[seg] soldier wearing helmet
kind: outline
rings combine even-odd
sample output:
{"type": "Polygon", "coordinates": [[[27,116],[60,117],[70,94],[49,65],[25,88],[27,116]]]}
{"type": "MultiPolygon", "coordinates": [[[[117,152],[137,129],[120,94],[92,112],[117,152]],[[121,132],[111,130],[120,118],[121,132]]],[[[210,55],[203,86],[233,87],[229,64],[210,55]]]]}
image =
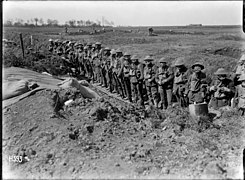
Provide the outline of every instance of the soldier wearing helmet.
{"type": "Polygon", "coordinates": [[[206,75],[202,70],[204,69],[204,65],[200,62],[197,62],[192,65],[193,72],[190,77],[189,77],[185,94],[188,95],[189,104],[203,103],[206,99],[207,86],[206,75]]]}
{"type": "Polygon", "coordinates": [[[143,66],[139,61],[138,57],[134,55],[134,56],[131,57],[131,63],[132,61],[130,72],[131,92],[132,90],[132,101],[136,103],[140,102],[139,103],[140,106],[144,107],[143,90],[143,77],[144,79],[143,72],[143,66]]]}
{"type": "Polygon", "coordinates": [[[130,65],[131,63],[131,55],[127,52],[126,51],[123,55],[124,59],[125,60],[129,62],[130,65]]]}
{"type": "Polygon", "coordinates": [[[215,109],[226,106],[230,106],[231,104],[231,99],[233,98],[235,91],[235,87],[233,81],[227,77],[229,73],[224,68],[220,68],[214,73],[216,76],[216,77],[214,81],[212,83],[210,89],[211,99],[210,103],[210,107],[212,107],[215,109]]]}
{"type": "Polygon", "coordinates": [[[125,99],[130,101],[131,103],[132,101],[131,87],[130,80],[130,65],[129,61],[124,59],[122,70],[123,82],[125,91],[127,95],[127,97],[125,99]]]}
{"type": "Polygon", "coordinates": [[[121,49],[117,49],[116,52],[116,58],[114,62],[114,75],[116,76],[114,76],[118,86],[117,87],[121,97],[124,98],[126,98],[126,91],[124,87],[123,74],[122,74],[124,58],[123,59],[123,54],[121,49]]]}
{"type": "Polygon", "coordinates": [[[187,107],[188,105],[188,100],[185,93],[186,91],[186,85],[188,81],[189,71],[188,73],[187,68],[185,65],[185,60],[183,57],[179,57],[178,59],[177,57],[175,64],[174,63],[175,68],[174,77],[173,92],[173,96],[174,94],[176,98],[179,105],[183,107],[187,107]]]}
{"type": "Polygon", "coordinates": [[[105,87],[108,89],[106,90],[110,90],[111,93],[112,91],[111,70],[110,66],[111,68],[110,53],[111,49],[109,47],[105,47],[103,53],[103,66],[104,66],[102,70],[103,70],[103,79],[104,77],[105,87]]]}
{"type": "Polygon", "coordinates": [[[49,52],[53,53],[55,44],[54,43],[53,39],[49,39],[50,45],[49,43],[48,48],[49,52]]]}
{"type": "Polygon", "coordinates": [[[116,58],[116,50],[112,49],[110,52],[111,56],[110,57],[110,63],[111,61],[110,66],[111,73],[112,85],[112,93],[117,93],[119,94],[118,86],[117,81],[115,75],[117,74],[115,74],[116,58]]]}
{"type": "Polygon", "coordinates": [[[242,81],[238,81],[239,77],[243,74],[245,74],[245,55],[242,55],[237,64],[237,66],[236,66],[234,71],[236,72],[233,74],[233,79],[235,87],[236,86],[242,83],[240,82],[242,81]]]}
{"type": "Polygon", "coordinates": [[[157,99],[157,95],[158,93],[157,88],[157,84],[155,80],[155,77],[156,67],[152,62],[155,60],[150,56],[146,56],[144,59],[146,65],[144,69],[144,77],[147,93],[149,104],[151,105],[152,103],[156,108],[158,104],[157,99]]]}
{"type": "Polygon", "coordinates": [[[158,84],[158,89],[160,96],[160,101],[158,104],[158,108],[161,108],[166,109],[169,107],[171,107],[172,101],[173,82],[174,77],[174,73],[172,68],[167,65],[167,59],[164,57],[159,60],[159,67],[157,68],[156,75],[156,81],[158,84]]]}
{"type": "Polygon", "coordinates": [[[237,107],[240,115],[244,116],[245,114],[245,74],[243,74],[239,77],[238,81],[242,82],[237,86],[237,87],[235,95],[235,98],[237,102],[237,107]]]}

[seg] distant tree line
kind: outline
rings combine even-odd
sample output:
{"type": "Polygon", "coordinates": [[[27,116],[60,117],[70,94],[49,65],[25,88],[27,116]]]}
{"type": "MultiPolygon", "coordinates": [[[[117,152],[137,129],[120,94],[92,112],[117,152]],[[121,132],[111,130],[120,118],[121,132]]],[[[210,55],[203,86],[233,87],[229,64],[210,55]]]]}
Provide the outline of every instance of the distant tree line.
{"type": "MultiPolygon", "coordinates": [[[[6,27],[80,27],[89,26],[96,27],[100,27],[102,26],[100,21],[96,20],[96,22],[94,22],[90,20],[75,20],[73,19],[65,22],[65,24],[59,24],[58,20],[52,19],[47,19],[46,22],[41,18],[32,18],[32,19],[24,21],[23,19],[14,19],[16,20],[9,19],[5,21],[3,25],[6,27]]],[[[106,26],[112,26],[115,24],[112,22],[108,22],[107,20],[106,26]]]]}

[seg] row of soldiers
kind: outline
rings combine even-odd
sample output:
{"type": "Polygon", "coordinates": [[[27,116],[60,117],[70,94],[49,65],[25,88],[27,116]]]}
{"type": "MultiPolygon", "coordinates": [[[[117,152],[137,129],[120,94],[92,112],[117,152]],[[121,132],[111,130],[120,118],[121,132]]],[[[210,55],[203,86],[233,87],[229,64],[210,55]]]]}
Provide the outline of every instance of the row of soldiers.
{"type": "Polygon", "coordinates": [[[224,68],[220,68],[215,72],[216,80],[209,81],[204,71],[204,65],[200,62],[194,63],[189,70],[186,65],[186,61],[184,57],[177,58],[173,66],[168,65],[169,60],[164,57],[159,60],[157,65],[154,61],[153,56],[146,56],[141,63],[140,58],[127,52],[123,53],[121,49],[114,50],[107,47],[103,48],[100,42],[83,44],[78,42],[68,41],[50,40],[49,51],[62,57],[62,64],[61,68],[66,68],[68,72],[76,76],[81,74],[88,77],[95,83],[99,83],[99,85],[120,96],[124,99],[143,106],[147,103],[159,108],[164,109],[171,107],[174,99],[183,107],[187,107],[189,104],[193,104],[207,102],[212,108],[219,108],[225,106],[230,106],[232,102],[235,102],[244,115],[245,103],[245,56],[242,56],[238,64],[237,69],[232,78],[229,76],[230,72],[227,72],[224,68]],[[233,101],[234,99],[239,101],[233,101]]]}

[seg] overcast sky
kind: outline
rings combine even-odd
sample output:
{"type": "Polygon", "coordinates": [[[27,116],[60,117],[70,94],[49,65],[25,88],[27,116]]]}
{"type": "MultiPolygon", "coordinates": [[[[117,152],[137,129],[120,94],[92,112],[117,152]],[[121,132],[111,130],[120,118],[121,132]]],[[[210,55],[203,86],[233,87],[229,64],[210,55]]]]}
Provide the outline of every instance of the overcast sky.
{"type": "Polygon", "coordinates": [[[215,25],[242,25],[242,1],[177,1],[103,1],[82,2],[80,1],[3,1],[3,20],[20,18],[25,20],[37,17],[38,18],[42,18],[46,21],[48,18],[58,20],[60,24],[64,24],[67,21],[72,19],[79,20],[93,20],[91,21],[101,20],[103,15],[108,21],[113,21],[115,25],[134,26],[160,26],[183,25],[192,24],[215,25]]]}

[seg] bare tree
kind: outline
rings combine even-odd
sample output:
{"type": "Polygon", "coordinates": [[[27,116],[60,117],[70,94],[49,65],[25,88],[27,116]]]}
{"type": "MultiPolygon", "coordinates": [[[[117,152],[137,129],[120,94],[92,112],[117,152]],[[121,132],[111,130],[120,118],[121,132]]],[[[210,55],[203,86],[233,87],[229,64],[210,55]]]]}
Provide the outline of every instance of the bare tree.
{"type": "Polygon", "coordinates": [[[85,21],[81,20],[80,21],[81,26],[84,26],[84,22],[85,21]]]}
{"type": "Polygon", "coordinates": [[[13,26],[13,20],[12,19],[8,19],[5,24],[7,26],[13,26]]]}
{"type": "Polygon", "coordinates": [[[81,24],[79,20],[77,22],[76,20],[77,26],[79,26],[80,28],[81,24]]]}
{"type": "Polygon", "coordinates": [[[76,20],[69,20],[68,22],[70,26],[71,27],[75,27],[76,24],[76,20]]]}
{"type": "Polygon", "coordinates": [[[42,18],[39,19],[39,23],[42,27],[43,26],[44,22],[42,18]]]}
{"type": "Polygon", "coordinates": [[[38,18],[34,18],[35,24],[35,26],[37,26],[37,22],[40,20],[38,18]]]}

